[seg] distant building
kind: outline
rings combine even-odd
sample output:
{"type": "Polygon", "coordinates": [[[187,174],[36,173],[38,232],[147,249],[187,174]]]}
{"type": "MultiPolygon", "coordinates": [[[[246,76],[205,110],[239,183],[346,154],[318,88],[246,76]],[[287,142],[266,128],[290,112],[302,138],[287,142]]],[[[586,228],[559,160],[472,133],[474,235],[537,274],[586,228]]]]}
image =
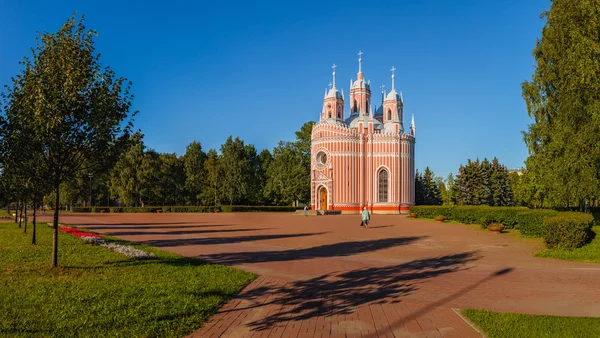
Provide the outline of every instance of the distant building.
{"type": "Polygon", "coordinates": [[[522,173],[523,169],[522,168],[518,169],[514,168],[516,169],[509,169],[507,170],[509,174],[512,173],[517,173],[519,176],[523,174],[522,173]]]}
{"type": "Polygon", "coordinates": [[[403,97],[395,89],[395,68],[392,68],[392,87],[390,92],[386,94],[382,87],[382,103],[374,115],[371,97],[370,81],[366,81],[362,73],[362,51],[359,55],[359,67],[356,81],[350,81],[349,110],[349,118],[345,116],[345,94],[337,89],[335,67],[333,66],[333,81],[325,92],[324,102],[319,122],[315,125],[312,132],[311,183],[311,208],[321,210],[340,210],[345,213],[357,213],[365,207],[374,213],[408,213],[409,208],[415,202],[415,168],[414,164],[415,148],[415,125],[413,116],[409,132],[405,132],[403,121],[403,97]]]}

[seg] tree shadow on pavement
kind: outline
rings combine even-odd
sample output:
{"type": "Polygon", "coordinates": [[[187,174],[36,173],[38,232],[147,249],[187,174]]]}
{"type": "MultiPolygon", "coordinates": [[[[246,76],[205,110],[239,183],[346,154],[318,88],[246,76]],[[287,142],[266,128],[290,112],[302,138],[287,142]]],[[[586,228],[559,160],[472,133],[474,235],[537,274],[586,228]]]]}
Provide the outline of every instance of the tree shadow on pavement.
{"type": "MultiPolygon", "coordinates": [[[[197,234],[220,233],[240,232],[253,231],[260,231],[272,229],[273,228],[245,228],[241,229],[210,229],[188,230],[161,231],[113,231],[103,232],[104,235],[115,236],[126,236],[149,235],[192,235],[197,234]]],[[[169,229],[174,229],[174,227],[170,227],[169,229]]]]}
{"type": "Polygon", "coordinates": [[[266,240],[312,236],[325,234],[327,232],[321,232],[319,233],[284,234],[262,235],[241,236],[229,237],[194,238],[184,238],[172,239],[139,241],[139,243],[160,248],[163,247],[171,247],[193,245],[205,245],[226,244],[266,240]]]}
{"type": "MultiPolygon", "coordinates": [[[[268,312],[266,316],[255,320],[248,324],[254,330],[264,330],[286,321],[306,320],[320,316],[348,315],[362,305],[392,303],[399,302],[401,298],[418,290],[420,284],[438,276],[467,269],[465,265],[478,259],[479,255],[475,251],[417,260],[391,266],[360,269],[339,273],[328,274],[304,281],[296,281],[277,285],[273,284],[262,285],[250,290],[242,292],[238,297],[248,301],[252,304],[244,309],[261,307],[267,305],[278,310],[268,312]]],[[[236,308],[229,311],[238,311],[243,309],[236,308]]]]}
{"type": "Polygon", "coordinates": [[[349,256],[366,252],[370,252],[402,245],[407,245],[416,241],[428,237],[426,236],[420,236],[418,237],[407,237],[389,238],[363,241],[343,242],[307,248],[270,251],[246,252],[215,254],[198,256],[198,258],[205,259],[214,263],[226,265],[235,265],[249,263],[257,263],[298,260],[315,258],[349,256]]]}

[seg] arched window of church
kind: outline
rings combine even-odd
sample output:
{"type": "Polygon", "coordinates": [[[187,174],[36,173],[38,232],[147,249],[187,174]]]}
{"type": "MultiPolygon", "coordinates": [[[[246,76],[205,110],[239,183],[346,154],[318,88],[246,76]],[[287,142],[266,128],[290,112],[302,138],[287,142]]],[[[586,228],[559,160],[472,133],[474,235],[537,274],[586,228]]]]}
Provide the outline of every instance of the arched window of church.
{"type": "Polygon", "coordinates": [[[391,117],[391,109],[388,108],[388,112],[387,110],[388,115],[387,119],[389,120],[393,119],[391,117]]]}
{"type": "Polygon", "coordinates": [[[356,99],[354,99],[353,110],[353,112],[357,112],[357,103],[356,99]]]}
{"type": "Polygon", "coordinates": [[[369,107],[369,102],[367,99],[366,103],[365,110],[368,114],[369,110],[370,106],[369,107]]]}
{"type": "Polygon", "coordinates": [[[388,174],[386,170],[383,169],[379,172],[378,177],[378,201],[381,202],[387,202],[388,200],[388,174]]]}
{"type": "Polygon", "coordinates": [[[332,114],[330,110],[328,113],[328,118],[331,118],[332,116],[332,114]]]}

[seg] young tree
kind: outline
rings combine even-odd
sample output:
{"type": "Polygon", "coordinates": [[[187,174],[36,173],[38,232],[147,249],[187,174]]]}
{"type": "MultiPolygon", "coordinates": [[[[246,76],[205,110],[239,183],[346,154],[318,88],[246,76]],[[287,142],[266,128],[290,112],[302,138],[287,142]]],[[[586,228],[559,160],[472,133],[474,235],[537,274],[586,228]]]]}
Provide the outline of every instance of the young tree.
{"type": "MultiPolygon", "coordinates": [[[[129,92],[130,84],[124,78],[117,78],[115,73],[108,68],[103,68],[94,47],[95,31],[89,30],[83,25],[83,17],[78,23],[73,15],[56,33],[46,33],[40,36],[31,58],[25,58],[23,62],[25,69],[13,80],[13,86],[9,91],[14,93],[22,92],[26,94],[23,99],[30,103],[32,118],[26,122],[35,130],[34,138],[41,146],[41,163],[47,171],[47,179],[51,184],[54,191],[55,204],[59,205],[61,184],[72,179],[80,172],[93,172],[102,166],[106,158],[114,158],[128,138],[132,123],[123,123],[132,115],[129,113],[132,96],[129,92]]],[[[58,267],[58,227],[59,215],[57,207],[54,214],[53,234],[52,267],[58,267]]]]}

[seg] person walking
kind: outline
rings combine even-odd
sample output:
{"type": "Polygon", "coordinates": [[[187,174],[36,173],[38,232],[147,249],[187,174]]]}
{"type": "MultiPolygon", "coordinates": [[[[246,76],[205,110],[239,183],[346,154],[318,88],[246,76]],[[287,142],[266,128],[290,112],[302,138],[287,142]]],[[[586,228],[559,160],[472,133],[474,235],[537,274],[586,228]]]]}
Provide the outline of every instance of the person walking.
{"type": "Polygon", "coordinates": [[[308,207],[309,206],[305,205],[304,210],[304,216],[307,216],[308,207]]]}
{"type": "Polygon", "coordinates": [[[366,228],[368,228],[368,226],[370,219],[370,215],[366,207],[365,206],[362,212],[362,219],[361,226],[363,226],[366,228]]]}

